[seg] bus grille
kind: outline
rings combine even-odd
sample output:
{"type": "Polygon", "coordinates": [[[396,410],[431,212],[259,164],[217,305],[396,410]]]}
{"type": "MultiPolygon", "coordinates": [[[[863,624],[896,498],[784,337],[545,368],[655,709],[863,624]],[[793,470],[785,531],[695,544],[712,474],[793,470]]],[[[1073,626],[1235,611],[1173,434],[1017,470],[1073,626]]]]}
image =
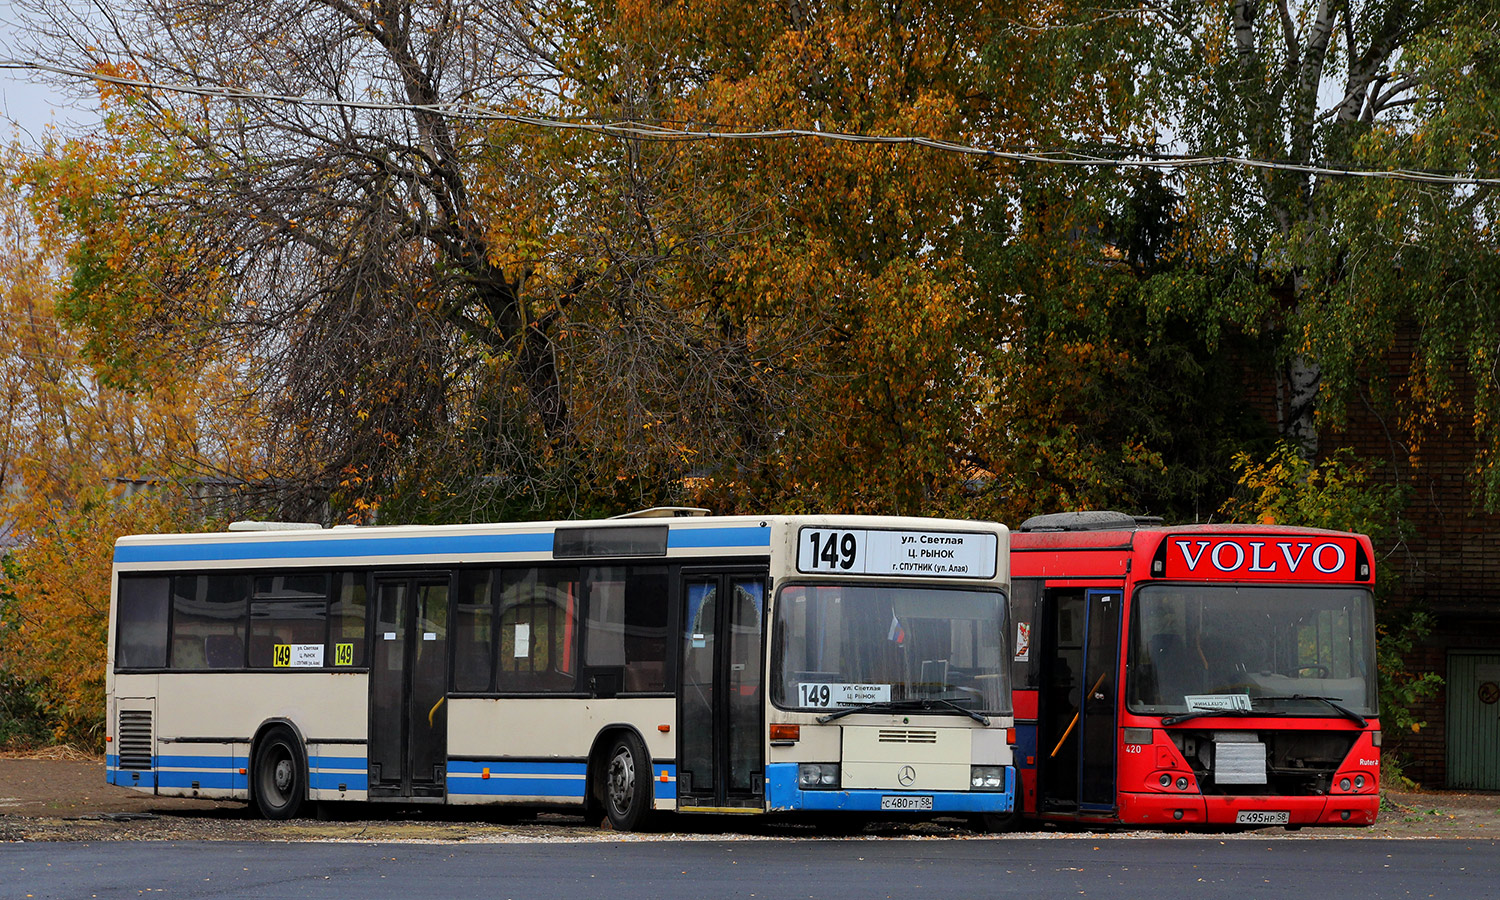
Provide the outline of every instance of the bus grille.
{"type": "Polygon", "coordinates": [[[878,743],[933,744],[937,744],[937,732],[933,730],[909,729],[880,729],[878,736],[878,743]]]}
{"type": "Polygon", "coordinates": [[[150,770],[152,766],[153,739],[152,734],[152,712],[148,710],[121,710],[119,714],[119,724],[118,733],[120,768],[124,770],[150,770]]]}

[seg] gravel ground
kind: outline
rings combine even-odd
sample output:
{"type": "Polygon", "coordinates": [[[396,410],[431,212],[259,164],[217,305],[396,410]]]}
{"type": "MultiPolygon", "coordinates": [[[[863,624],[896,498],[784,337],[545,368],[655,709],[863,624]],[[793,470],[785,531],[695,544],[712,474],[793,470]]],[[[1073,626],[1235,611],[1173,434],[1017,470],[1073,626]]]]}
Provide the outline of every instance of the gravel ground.
{"type": "MultiPolygon", "coordinates": [[[[316,808],[317,817],[274,823],[253,817],[245,803],[155,797],[104,784],[101,760],[54,752],[51,758],[0,757],[0,841],[213,840],[301,841],[306,840],[501,842],[667,840],[773,840],[821,837],[816,827],[708,817],[664,817],[658,831],[647,834],[617,834],[588,825],[580,817],[546,813],[534,817],[490,808],[473,810],[433,807],[407,809],[355,804],[322,804],[316,808]]],[[[1378,823],[1374,827],[1289,830],[1274,827],[1218,837],[1309,839],[1333,837],[1381,838],[1500,839],[1500,793],[1387,792],[1378,823]]],[[[917,824],[875,823],[853,836],[866,839],[996,838],[971,831],[963,821],[939,821],[917,824]]],[[[1038,832],[1016,832],[1017,836],[1067,838],[1166,837],[1160,833],[1127,831],[1077,832],[1049,828],[1038,832]]]]}

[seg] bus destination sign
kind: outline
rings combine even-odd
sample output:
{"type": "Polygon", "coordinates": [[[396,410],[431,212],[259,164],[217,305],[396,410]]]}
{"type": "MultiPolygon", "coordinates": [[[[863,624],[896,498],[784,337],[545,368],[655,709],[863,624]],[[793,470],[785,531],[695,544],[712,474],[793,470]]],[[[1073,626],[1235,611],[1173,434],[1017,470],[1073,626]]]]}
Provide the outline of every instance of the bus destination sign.
{"type": "Polygon", "coordinates": [[[1168,536],[1167,541],[1164,577],[1175,579],[1286,581],[1356,581],[1356,542],[1353,538],[1329,536],[1295,536],[1291,537],[1238,535],[1230,536],[1203,535],[1199,536],[1168,536]]]}
{"type": "Polygon", "coordinates": [[[844,574],[918,577],[991,578],[996,574],[998,545],[997,536],[992,533],[909,531],[872,529],[850,530],[807,526],[800,529],[798,539],[797,570],[807,574],[844,574]]]}

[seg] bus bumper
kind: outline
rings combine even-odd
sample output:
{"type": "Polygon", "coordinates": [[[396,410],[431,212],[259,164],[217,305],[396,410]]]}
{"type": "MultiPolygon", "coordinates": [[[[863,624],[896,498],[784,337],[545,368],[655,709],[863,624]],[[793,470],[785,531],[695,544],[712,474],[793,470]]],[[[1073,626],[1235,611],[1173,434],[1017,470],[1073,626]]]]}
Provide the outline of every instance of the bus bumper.
{"type": "Polygon", "coordinates": [[[1378,794],[1359,794],[1300,797],[1235,797],[1121,792],[1119,817],[1122,824],[1158,825],[1239,825],[1275,824],[1239,821],[1241,811],[1256,817],[1286,813],[1286,825],[1362,826],[1374,824],[1377,815],[1379,802],[1378,794]]]}
{"type": "Polygon", "coordinates": [[[1015,767],[1006,767],[1006,784],[1004,790],[988,791],[924,791],[868,789],[803,791],[797,784],[797,763],[773,763],[766,766],[768,812],[798,811],[832,811],[886,813],[914,812],[922,815],[945,814],[1008,814],[1014,807],[1015,783],[1015,767]],[[886,798],[893,798],[890,803],[910,805],[903,809],[882,805],[886,798]],[[931,809],[925,806],[926,798],[931,798],[931,809]]]}

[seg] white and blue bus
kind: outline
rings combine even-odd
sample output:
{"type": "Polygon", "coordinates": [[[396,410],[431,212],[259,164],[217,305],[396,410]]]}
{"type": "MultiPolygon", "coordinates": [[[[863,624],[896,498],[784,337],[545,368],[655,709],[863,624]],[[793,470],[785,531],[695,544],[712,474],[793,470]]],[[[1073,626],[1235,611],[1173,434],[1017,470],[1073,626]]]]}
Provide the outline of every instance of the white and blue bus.
{"type": "Polygon", "coordinates": [[[223,533],[127,536],[115,545],[108,681],[107,781],[157,795],[249,800],[268,818],[293,818],[308,802],[335,801],[506,805],[577,809],[622,831],[638,828],[656,811],[775,814],[824,813],[1005,817],[1014,806],[1013,725],[1007,644],[1008,533],[1004,525],[937,519],[823,516],[711,517],[671,510],[608,520],[449,526],[325,527],[239,522],[223,533]]]}

